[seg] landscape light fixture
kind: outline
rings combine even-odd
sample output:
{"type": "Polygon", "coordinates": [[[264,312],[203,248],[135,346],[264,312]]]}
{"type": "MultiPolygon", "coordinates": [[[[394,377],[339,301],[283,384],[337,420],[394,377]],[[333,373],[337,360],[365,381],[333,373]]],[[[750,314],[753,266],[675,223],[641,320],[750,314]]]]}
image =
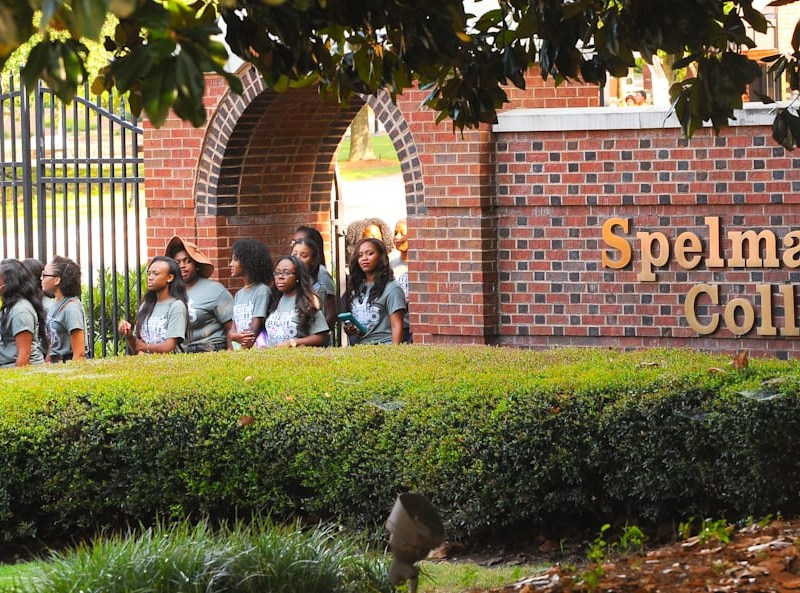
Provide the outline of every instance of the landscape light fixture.
{"type": "Polygon", "coordinates": [[[419,570],[414,563],[425,558],[430,550],[440,545],[444,539],[444,525],[437,511],[424,496],[412,493],[403,493],[398,496],[385,525],[390,534],[389,543],[393,558],[388,573],[388,581],[396,587],[409,579],[409,593],[416,593],[418,581],[419,570]]]}

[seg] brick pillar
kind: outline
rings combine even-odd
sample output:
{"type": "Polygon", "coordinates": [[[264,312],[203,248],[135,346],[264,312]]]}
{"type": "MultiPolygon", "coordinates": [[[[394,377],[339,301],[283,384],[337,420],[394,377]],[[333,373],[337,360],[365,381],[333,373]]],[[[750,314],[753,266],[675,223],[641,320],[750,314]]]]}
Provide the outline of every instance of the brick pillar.
{"type": "Polygon", "coordinates": [[[425,92],[405,92],[397,101],[412,131],[422,170],[425,193],[425,208],[418,214],[410,213],[409,224],[412,234],[409,271],[410,281],[410,319],[416,343],[448,343],[481,344],[493,342],[497,334],[497,267],[496,263],[497,221],[494,196],[494,162],[491,133],[486,125],[477,131],[455,132],[450,123],[435,124],[435,113],[417,109],[425,92]]]}

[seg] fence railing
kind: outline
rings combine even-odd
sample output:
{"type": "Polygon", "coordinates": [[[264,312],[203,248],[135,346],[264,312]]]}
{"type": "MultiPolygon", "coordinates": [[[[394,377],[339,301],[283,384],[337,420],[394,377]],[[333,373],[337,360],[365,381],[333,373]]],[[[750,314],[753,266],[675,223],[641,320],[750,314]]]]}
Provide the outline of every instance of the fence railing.
{"type": "Polygon", "coordinates": [[[91,98],[88,83],[70,105],[65,105],[42,83],[30,93],[10,74],[0,85],[0,257],[5,258],[36,258],[44,263],[57,254],[71,258],[81,265],[84,307],[87,313],[87,335],[89,356],[105,356],[118,353],[122,347],[115,330],[120,317],[130,317],[142,295],[142,265],[146,252],[145,216],[143,184],[142,128],[128,111],[123,98],[112,96],[91,98]]]}

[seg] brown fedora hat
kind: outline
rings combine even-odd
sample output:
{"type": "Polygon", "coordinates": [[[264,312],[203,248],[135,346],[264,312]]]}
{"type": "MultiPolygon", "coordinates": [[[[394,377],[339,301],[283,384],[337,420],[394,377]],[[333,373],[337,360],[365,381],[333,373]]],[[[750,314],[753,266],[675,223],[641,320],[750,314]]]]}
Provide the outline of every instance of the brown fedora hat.
{"type": "Polygon", "coordinates": [[[199,273],[202,277],[207,278],[213,273],[214,267],[210,259],[201,252],[195,243],[186,240],[179,236],[173,236],[166,246],[165,256],[174,258],[177,253],[184,250],[192,260],[197,264],[199,273]]]}

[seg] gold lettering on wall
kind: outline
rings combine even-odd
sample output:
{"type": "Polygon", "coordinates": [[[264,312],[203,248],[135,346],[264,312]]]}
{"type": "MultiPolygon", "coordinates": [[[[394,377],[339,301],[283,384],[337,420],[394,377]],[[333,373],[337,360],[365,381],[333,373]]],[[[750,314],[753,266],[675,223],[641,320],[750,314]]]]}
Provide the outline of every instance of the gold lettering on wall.
{"type": "MultiPolygon", "coordinates": [[[[638,253],[639,261],[636,279],[641,282],[657,282],[659,270],[669,265],[671,257],[681,269],[692,270],[704,263],[707,269],[774,269],[783,266],[790,269],[800,268],[800,230],[790,230],[781,237],[772,230],[766,229],[729,230],[723,237],[720,217],[704,217],[705,233],[685,231],[672,240],[666,233],[656,230],[643,230],[635,232],[635,237],[628,238],[635,223],[631,218],[610,218],[603,223],[602,233],[607,249],[602,250],[602,265],[607,268],[620,269],[631,265],[638,253]],[[779,245],[784,249],[779,253],[779,245]]],[[[797,319],[795,286],[790,284],[757,284],[753,300],[740,296],[721,302],[720,285],[702,283],[691,287],[687,292],[684,304],[687,324],[700,335],[712,334],[723,326],[734,335],[743,336],[755,329],[758,336],[800,337],[797,319]],[[774,289],[778,306],[782,305],[783,318],[780,326],[776,326],[774,312],[778,309],[773,301],[774,289]]]]}
{"type": "Polygon", "coordinates": [[[719,287],[716,285],[700,284],[691,288],[686,295],[685,305],[688,324],[694,331],[701,335],[705,335],[713,333],[717,328],[719,324],[719,314],[714,312],[711,316],[711,321],[706,325],[702,325],[697,318],[697,299],[702,294],[709,296],[711,305],[719,305],[719,287]]]}
{"type": "Polygon", "coordinates": [[[702,245],[700,239],[694,233],[688,232],[684,232],[679,235],[675,243],[675,254],[676,260],[681,267],[685,269],[693,269],[699,265],[701,261],[702,245]],[[688,257],[690,255],[693,257],[688,257]]]}
{"type": "Polygon", "coordinates": [[[728,266],[734,268],[757,267],[778,268],[780,263],[777,256],[776,236],[772,231],[764,230],[757,234],[752,230],[742,231],[729,231],[728,236],[732,244],[732,255],[728,262],[728,266]],[[759,257],[763,241],[765,258],[759,257]],[[748,258],[744,258],[745,245],[748,247],[748,258]]]}
{"type": "Polygon", "coordinates": [[[602,234],[604,242],[611,247],[619,250],[620,254],[616,260],[612,258],[609,250],[603,250],[601,255],[603,267],[614,269],[621,269],[627,266],[630,262],[632,258],[632,249],[630,243],[623,238],[614,234],[614,229],[619,226],[623,233],[628,233],[629,229],[630,219],[612,218],[603,223],[602,234]]]}

